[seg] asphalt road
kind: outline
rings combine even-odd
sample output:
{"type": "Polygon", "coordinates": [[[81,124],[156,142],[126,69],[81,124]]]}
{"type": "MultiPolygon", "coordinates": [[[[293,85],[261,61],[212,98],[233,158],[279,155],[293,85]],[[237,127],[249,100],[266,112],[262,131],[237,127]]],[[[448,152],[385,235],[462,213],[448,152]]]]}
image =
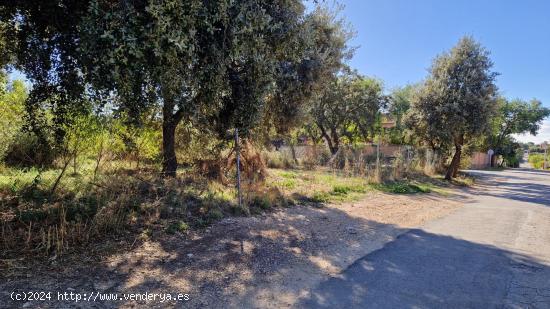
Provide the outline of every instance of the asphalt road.
{"type": "Polygon", "coordinates": [[[311,291],[311,297],[303,302],[299,307],[324,308],[546,308],[550,309],[550,173],[524,169],[502,171],[470,171],[480,177],[483,186],[463,192],[468,201],[465,207],[445,217],[430,223],[420,229],[411,230],[379,250],[371,253],[357,261],[342,273],[321,283],[311,291]]]}

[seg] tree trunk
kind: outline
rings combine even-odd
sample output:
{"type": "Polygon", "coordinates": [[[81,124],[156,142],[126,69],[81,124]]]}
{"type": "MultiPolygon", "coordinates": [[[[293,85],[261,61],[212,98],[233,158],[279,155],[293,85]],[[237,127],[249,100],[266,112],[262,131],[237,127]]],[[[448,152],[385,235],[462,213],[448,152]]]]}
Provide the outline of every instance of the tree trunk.
{"type": "Polygon", "coordinates": [[[289,147],[290,147],[293,160],[296,163],[294,164],[298,164],[298,160],[296,154],[295,148],[293,142],[291,141],[289,141],[289,147]]]}
{"type": "Polygon", "coordinates": [[[338,152],[339,148],[340,141],[339,138],[338,134],[335,129],[331,129],[331,137],[333,142],[332,143],[333,147],[332,154],[334,155],[338,152]]]}
{"type": "Polygon", "coordinates": [[[93,174],[93,178],[94,182],[96,180],[97,172],[98,172],[100,163],[103,156],[104,144],[104,142],[103,137],[100,142],[99,149],[99,151],[96,158],[96,162],[93,174]]]}
{"type": "Polygon", "coordinates": [[[456,177],[458,170],[460,162],[462,145],[460,144],[455,144],[455,153],[452,160],[450,165],[447,170],[445,177],[446,180],[452,180],[453,177],[456,177]]]}
{"type": "MultiPolygon", "coordinates": [[[[322,137],[326,140],[327,144],[332,155],[334,155],[337,153],[338,149],[338,144],[333,144],[333,142],[331,138],[327,133],[324,127],[320,125],[318,125],[321,132],[322,137]]],[[[336,142],[338,142],[337,140],[336,142]]]]}
{"type": "Polygon", "coordinates": [[[177,161],[175,151],[175,133],[176,125],[171,122],[164,122],[163,125],[163,137],[162,135],[163,143],[163,160],[162,171],[164,176],[171,177],[175,177],[177,168],[177,161]]]}
{"type": "Polygon", "coordinates": [[[75,155],[73,157],[73,175],[76,175],[77,173],[77,154],[75,150],[75,155]]]}
{"type": "Polygon", "coordinates": [[[458,172],[460,167],[461,159],[461,146],[458,150],[457,148],[458,156],[458,158],[453,171],[453,176],[451,177],[456,178],[458,176],[458,172]]]}
{"type": "Polygon", "coordinates": [[[55,192],[60,182],[70,163],[73,155],[77,155],[73,153],[73,154],[67,158],[66,159],[66,160],[59,175],[56,179],[53,185],[50,190],[50,196],[52,196],[55,192]]]}

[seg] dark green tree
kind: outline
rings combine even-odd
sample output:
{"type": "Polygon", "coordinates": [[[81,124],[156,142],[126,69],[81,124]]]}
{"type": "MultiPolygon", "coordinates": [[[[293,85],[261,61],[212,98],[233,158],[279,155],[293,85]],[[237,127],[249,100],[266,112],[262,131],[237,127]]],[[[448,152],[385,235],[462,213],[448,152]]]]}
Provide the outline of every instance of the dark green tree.
{"type": "Polygon", "coordinates": [[[24,73],[32,87],[25,103],[26,107],[26,127],[35,135],[38,140],[36,151],[48,157],[52,155],[52,147],[61,145],[65,134],[64,129],[74,115],[89,111],[85,96],[86,88],[84,80],[85,72],[80,60],[78,26],[88,6],[88,1],[66,1],[62,0],[46,1],[16,1],[10,0],[0,3],[0,32],[4,35],[0,44],[3,65],[7,64],[24,73]]]}
{"type": "Polygon", "coordinates": [[[342,136],[346,138],[351,144],[358,138],[362,138],[366,140],[375,134],[376,121],[380,111],[387,103],[387,96],[383,95],[383,91],[381,83],[376,80],[353,75],[343,75],[336,79],[333,84],[328,86],[314,102],[311,107],[311,115],[317,129],[322,137],[326,142],[332,154],[336,154],[340,148],[342,136]]]}
{"type": "Polygon", "coordinates": [[[389,132],[392,143],[399,144],[411,141],[407,139],[405,121],[405,116],[410,109],[415,91],[418,89],[418,85],[406,85],[406,86],[394,89],[389,96],[389,102],[388,111],[389,115],[395,122],[395,127],[390,129],[389,132]]]}
{"type": "Polygon", "coordinates": [[[430,71],[430,75],[414,100],[411,108],[409,122],[413,124],[412,128],[422,140],[433,148],[454,148],[454,154],[444,177],[449,180],[456,176],[460,163],[463,146],[478,137],[489,132],[490,121],[495,111],[496,87],[494,83],[497,73],[491,71],[493,64],[489,57],[489,52],[473,39],[469,37],[464,37],[450,51],[439,56],[435,59],[430,71]]]}
{"type": "Polygon", "coordinates": [[[174,138],[176,126],[183,120],[194,123],[203,130],[216,133],[223,138],[228,129],[237,128],[246,136],[259,120],[269,106],[274,115],[284,114],[295,101],[289,103],[276,99],[280,78],[301,78],[307,75],[308,63],[303,61],[305,38],[301,29],[304,25],[303,6],[301,1],[278,1],[268,2],[246,1],[185,1],[175,0],[159,2],[151,1],[143,5],[110,5],[94,1],[84,24],[84,49],[91,55],[89,67],[93,68],[92,77],[96,88],[117,92],[122,99],[121,107],[132,115],[138,114],[152,104],[162,105],[163,129],[163,173],[173,177],[177,167],[174,138]]]}
{"type": "MultiPolygon", "coordinates": [[[[0,7],[2,18],[16,34],[12,41],[16,46],[16,64],[29,78],[34,85],[28,100],[31,127],[40,132],[41,122],[40,111],[47,109],[53,111],[55,128],[63,128],[71,114],[86,110],[87,102],[107,99],[120,115],[136,122],[144,112],[156,109],[161,111],[163,137],[163,172],[170,177],[175,175],[177,164],[175,153],[175,132],[179,122],[186,121],[206,132],[225,137],[228,129],[239,128],[245,136],[268,111],[275,120],[285,114],[284,120],[295,119],[297,100],[282,99],[282,92],[293,93],[292,99],[308,93],[309,82],[315,78],[316,59],[306,57],[316,54],[306,31],[312,22],[306,22],[303,3],[299,0],[261,1],[219,1],[180,0],[160,1],[148,0],[128,2],[111,0],[65,1],[37,1],[20,2],[11,1],[0,7]]],[[[59,140],[63,138],[63,131],[58,129],[59,140]]]]}

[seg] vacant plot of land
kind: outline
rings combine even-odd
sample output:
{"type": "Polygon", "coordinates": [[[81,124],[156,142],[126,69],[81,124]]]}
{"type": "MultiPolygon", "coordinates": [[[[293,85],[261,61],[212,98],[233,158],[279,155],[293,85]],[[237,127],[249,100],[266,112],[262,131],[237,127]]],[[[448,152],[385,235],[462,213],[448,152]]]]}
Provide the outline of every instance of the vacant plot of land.
{"type": "MultiPolygon", "coordinates": [[[[121,253],[104,256],[97,260],[87,259],[91,254],[78,257],[78,266],[66,266],[70,261],[51,259],[39,272],[35,269],[15,269],[18,261],[13,261],[10,276],[2,280],[0,286],[2,302],[7,307],[39,304],[34,302],[3,302],[13,290],[23,291],[29,289],[45,291],[72,291],[76,293],[104,292],[109,293],[188,293],[191,299],[185,303],[191,307],[212,306],[254,307],[278,307],[292,305],[301,297],[306,297],[311,284],[329,275],[338,273],[358,258],[381,247],[409,228],[417,226],[424,222],[447,214],[461,206],[451,195],[423,194],[399,195],[368,191],[361,200],[317,207],[297,206],[254,217],[226,218],[206,229],[189,233],[186,237],[178,233],[174,235],[164,234],[136,245],[120,242],[120,246],[133,248],[121,253]]],[[[96,304],[102,307],[166,307],[168,303],[124,301],[104,301],[96,304]]],[[[76,304],[67,301],[61,303],[52,301],[40,304],[55,307],[70,307],[76,304]]],[[[178,305],[172,301],[168,306],[178,305]]]]}

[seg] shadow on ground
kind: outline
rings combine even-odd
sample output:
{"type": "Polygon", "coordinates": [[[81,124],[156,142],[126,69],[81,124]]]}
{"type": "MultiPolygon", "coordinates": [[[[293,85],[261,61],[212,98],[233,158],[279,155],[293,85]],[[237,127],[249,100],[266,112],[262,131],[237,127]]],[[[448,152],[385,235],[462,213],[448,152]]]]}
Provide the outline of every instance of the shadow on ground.
{"type": "Polygon", "coordinates": [[[474,175],[482,186],[468,190],[469,193],[489,196],[512,200],[537,204],[550,207],[550,172],[531,170],[533,169],[510,169],[497,173],[489,174],[482,171],[470,171],[469,174],[474,175]],[[524,177],[515,176],[521,173],[524,177]]]}
{"type": "MultiPolygon", "coordinates": [[[[307,295],[311,285],[323,279],[326,274],[337,273],[367,252],[375,250],[405,230],[394,226],[351,216],[346,212],[333,207],[295,207],[264,216],[223,220],[194,240],[179,236],[153,238],[130,252],[105,257],[101,263],[81,261],[74,265],[68,265],[62,261],[48,261],[41,271],[30,269],[21,271],[18,276],[0,280],[0,308],[9,308],[39,305],[48,308],[70,308],[80,305],[69,302],[15,302],[8,299],[11,292],[32,290],[89,293],[93,291],[108,293],[190,293],[190,301],[183,303],[138,302],[138,306],[157,307],[257,307],[274,302],[271,297],[276,296],[279,303],[293,303],[299,298],[307,295]]],[[[115,308],[136,305],[133,301],[96,301],[93,306],[99,308],[115,308]]],[[[432,197],[425,197],[428,202],[432,197]]]]}
{"type": "Polygon", "coordinates": [[[450,237],[428,233],[422,230],[414,230],[401,236],[395,241],[351,265],[346,271],[323,282],[312,290],[311,296],[302,301],[299,307],[322,308],[479,308],[550,308],[550,267],[538,262],[527,256],[507,251],[491,246],[478,244],[450,237]]]}

